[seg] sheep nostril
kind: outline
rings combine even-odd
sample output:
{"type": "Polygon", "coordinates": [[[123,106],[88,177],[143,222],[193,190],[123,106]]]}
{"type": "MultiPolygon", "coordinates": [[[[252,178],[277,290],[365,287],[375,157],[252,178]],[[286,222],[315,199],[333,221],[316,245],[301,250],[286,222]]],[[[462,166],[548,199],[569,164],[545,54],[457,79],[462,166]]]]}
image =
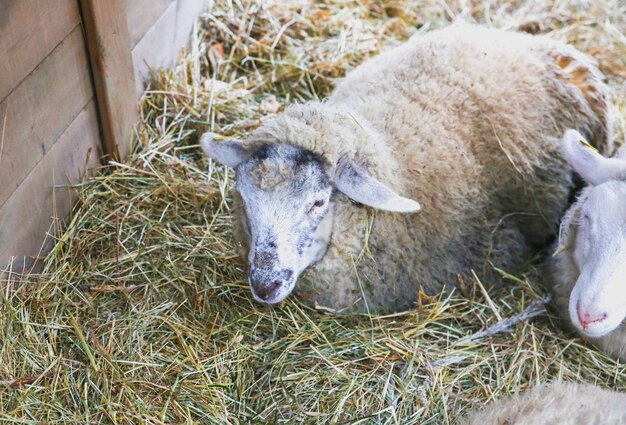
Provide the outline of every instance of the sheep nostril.
{"type": "Polygon", "coordinates": [[[267,284],[254,285],[254,291],[258,297],[263,300],[267,300],[273,296],[277,290],[281,287],[282,281],[280,280],[275,280],[267,284]]]}
{"type": "Polygon", "coordinates": [[[592,325],[599,322],[603,321],[608,317],[607,313],[604,313],[593,315],[587,312],[583,314],[579,308],[578,312],[579,320],[583,328],[586,329],[592,325]]]}
{"type": "Polygon", "coordinates": [[[291,286],[294,282],[293,280],[294,272],[287,269],[276,271],[269,273],[265,270],[260,270],[252,267],[249,277],[249,284],[253,293],[257,300],[267,303],[273,303],[283,299],[290,292],[291,286]]]}
{"type": "Polygon", "coordinates": [[[254,291],[260,299],[266,300],[268,298],[269,292],[265,288],[261,287],[255,287],[254,291]]]}

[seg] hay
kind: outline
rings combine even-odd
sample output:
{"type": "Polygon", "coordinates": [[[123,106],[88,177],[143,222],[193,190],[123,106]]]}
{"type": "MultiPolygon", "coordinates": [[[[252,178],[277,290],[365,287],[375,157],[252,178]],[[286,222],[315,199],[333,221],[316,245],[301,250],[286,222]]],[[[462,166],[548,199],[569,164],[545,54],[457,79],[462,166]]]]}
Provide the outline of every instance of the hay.
{"type": "MultiPolygon", "coordinates": [[[[190,48],[173,71],[155,70],[150,89],[142,101],[142,128],[137,131],[137,151],[128,161],[86,180],[79,188],[80,201],[39,275],[9,277],[1,282],[0,327],[0,421],[10,423],[112,423],[116,424],[215,423],[334,423],[451,424],[466,411],[494,398],[554,379],[593,382],[601,386],[626,390],[626,369],[562,330],[555,315],[542,307],[545,294],[537,271],[519,278],[505,275],[506,285],[487,294],[478,282],[464,282],[462,293],[444,294],[433,300],[422,295],[415,311],[388,316],[337,316],[308,309],[292,299],[281,309],[266,308],[252,301],[231,232],[227,195],[233,175],[201,158],[196,142],[200,133],[209,129],[229,135],[245,134],[263,118],[291,102],[323,97],[331,90],[335,80],[364,59],[414,33],[442,26],[458,16],[495,26],[551,33],[595,55],[609,77],[622,118],[625,114],[626,10],[621,0],[585,2],[545,1],[426,2],[418,1],[331,0],[316,2],[294,0],[287,2],[220,2],[202,18],[190,48]]],[[[623,119],[616,124],[616,138],[624,139],[623,119]]]]}

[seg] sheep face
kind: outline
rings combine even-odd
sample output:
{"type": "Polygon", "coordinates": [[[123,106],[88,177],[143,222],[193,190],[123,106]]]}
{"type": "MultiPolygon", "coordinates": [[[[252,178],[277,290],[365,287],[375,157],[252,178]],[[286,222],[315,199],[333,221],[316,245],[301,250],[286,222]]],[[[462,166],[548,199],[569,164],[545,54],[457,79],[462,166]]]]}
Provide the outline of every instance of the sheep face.
{"type": "Polygon", "coordinates": [[[331,236],[332,224],[332,201],[333,187],[328,176],[327,168],[320,157],[310,152],[299,149],[287,144],[264,145],[251,153],[250,159],[240,164],[236,170],[237,179],[235,187],[243,201],[247,225],[247,234],[250,250],[248,255],[249,269],[249,281],[254,298],[258,301],[270,304],[281,302],[294,289],[297,279],[304,269],[321,258],[325,253],[331,236]]]}
{"type": "Polygon", "coordinates": [[[585,335],[591,337],[601,337],[611,332],[620,326],[626,315],[626,161],[619,159],[607,159],[581,142],[583,137],[571,129],[564,136],[565,153],[573,167],[591,186],[584,193],[564,222],[565,230],[575,227],[575,236],[570,240],[573,259],[579,271],[579,276],[570,295],[569,306],[569,313],[572,323],[585,335]]]}
{"type": "Polygon", "coordinates": [[[286,143],[277,143],[254,145],[236,140],[217,141],[213,134],[205,134],[200,141],[206,154],[214,160],[236,169],[236,181],[235,188],[241,196],[244,205],[248,243],[249,282],[254,298],[261,303],[276,304],[285,299],[295,287],[299,275],[309,266],[322,258],[327,250],[332,235],[334,197],[341,193],[360,203],[389,211],[406,212],[417,212],[420,205],[409,199],[401,197],[367,174],[364,168],[344,156],[337,164],[331,165],[319,155],[305,149],[286,143]]]}

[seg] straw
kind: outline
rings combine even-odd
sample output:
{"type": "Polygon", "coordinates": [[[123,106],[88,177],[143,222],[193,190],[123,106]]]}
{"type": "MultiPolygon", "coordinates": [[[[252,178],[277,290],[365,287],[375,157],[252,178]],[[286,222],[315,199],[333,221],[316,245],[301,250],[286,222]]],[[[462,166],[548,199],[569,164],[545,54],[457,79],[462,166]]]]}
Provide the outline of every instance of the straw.
{"type": "Polygon", "coordinates": [[[124,164],[115,164],[87,179],[78,188],[80,200],[39,275],[11,275],[0,282],[0,422],[67,424],[96,423],[128,424],[361,423],[404,424],[453,424],[464,412],[491,400],[554,379],[591,383],[626,391],[626,369],[565,330],[549,304],[544,312],[544,276],[532,267],[525,276],[504,276],[500,285],[468,279],[459,291],[421,299],[415,311],[385,316],[339,315],[307,308],[295,296],[278,309],[254,303],[247,287],[243,259],[233,238],[229,207],[233,173],[204,159],[196,142],[203,131],[213,131],[228,137],[244,136],[264,118],[295,102],[326,97],[339,78],[364,60],[414,34],[441,27],[458,18],[498,27],[545,33],[570,42],[597,58],[614,91],[616,140],[623,141],[625,125],[626,7],[620,0],[585,2],[553,1],[459,1],[445,2],[390,0],[264,1],[219,1],[200,20],[192,45],[172,70],[154,70],[148,91],[144,96],[135,152],[124,164]]]}

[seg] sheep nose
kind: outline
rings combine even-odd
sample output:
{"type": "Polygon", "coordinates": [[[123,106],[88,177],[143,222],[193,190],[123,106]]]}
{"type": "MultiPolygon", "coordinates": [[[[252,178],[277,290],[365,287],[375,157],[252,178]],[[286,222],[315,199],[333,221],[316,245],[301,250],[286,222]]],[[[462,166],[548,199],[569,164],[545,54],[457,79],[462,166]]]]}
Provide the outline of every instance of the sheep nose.
{"type": "Polygon", "coordinates": [[[252,291],[259,301],[266,302],[270,304],[274,303],[282,289],[290,284],[293,277],[293,272],[289,270],[284,270],[276,272],[269,272],[265,270],[252,269],[250,275],[249,280],[252,291]]]}
{"type": "Polygon", "coordinates": [[[254,290],[257,296],[263,300],[267,301],[269,299],[274,295],[277,290],[281,286],[282,282],[281,280],[275,280],[267,284],[260,284],[254,285],[253,283],[254,290]]]}
{"type": "Polygon", "coordinates": [[[583,312],[579,305],[578,307],[578,317],[583,329],[587,329],[592,325],[599,322],[603,321],[608,317],[606,312],[598,314],[587,311],[583,312]]]}

